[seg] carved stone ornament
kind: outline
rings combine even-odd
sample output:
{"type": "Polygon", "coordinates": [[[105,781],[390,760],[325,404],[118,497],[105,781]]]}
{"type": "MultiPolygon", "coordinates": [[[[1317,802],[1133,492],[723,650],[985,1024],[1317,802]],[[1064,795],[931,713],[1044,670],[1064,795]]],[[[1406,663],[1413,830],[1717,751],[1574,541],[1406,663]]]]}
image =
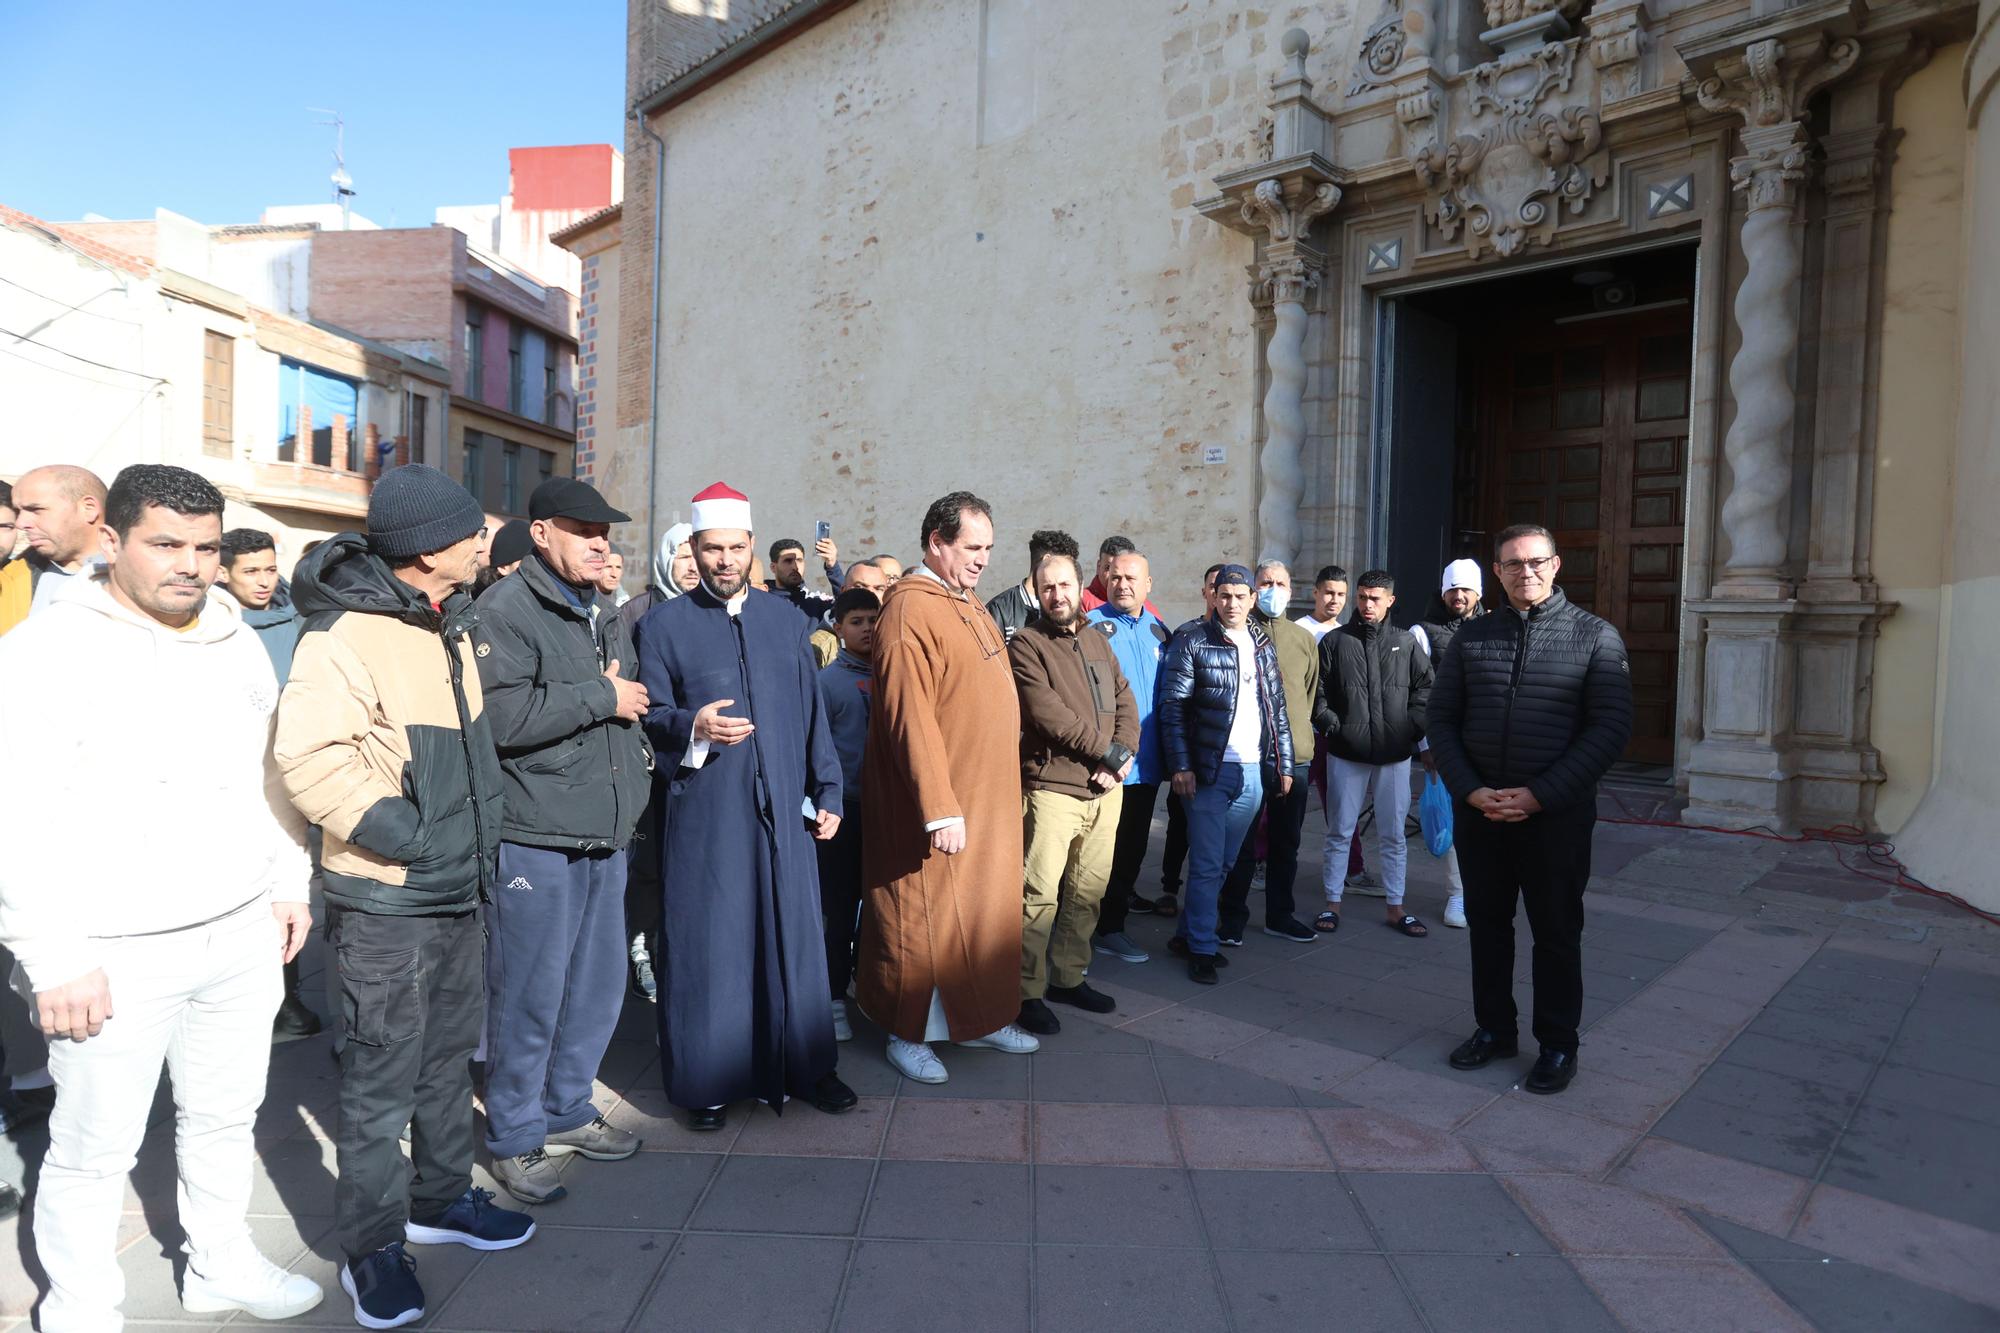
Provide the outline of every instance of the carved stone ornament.
{"type": "Polygon", "coordinates": [[[1696,87],[1697,98],[1703,107],[1714,112],[1734,112],[1741,116],[1747,128],[1771,127],[1799,119],[1812,95],[1820,88],[1844,75],[1858,60],[1861,44],[1850,37],[1825,45],[1823,59],[1812,49],[1825,43],[1822,37],[1789,52],[1785,43],[1771,37],[1748,45],[1733,79],[1719,75],[1705,79],[1696,87]]]}
{"type": "Polygon", "coordinates": [[[1609,165],[1599,117],[1581,105],[1561,105],[1539,113],[1521,105],[1522,94],[1513,94],[1498,123],[1443,144],[1426,146],[1412,159],[1416,175],[1430,194],[1426,214],[1446,237],[1456,237],[1462,227],[1467,252],[1476,259],[1489,246],[1502,257],[1518,254],[1526,245],[1550,242],[1564,207],[1579,213],[1608,178],[1609,165]]]}
{"type": "Polygon", "coordinates": [[[1587,0],[1483,0],[1483,10],[1488,29],[1496,28],[1527,18],[1555,12],[1572,23],[1579,18],[1587,6],[1587,0]]]}
{"type": "Polygon", "coordinates": [[[1744,153],[1731,159],[1731,176],[1736,188],[1746,194],[1748,212],[1773,209],[1792,210],[1811,163],[1802,120],[1808,102],[1815,91],[1845,74],[1859,60],[1860,44],[1849,38],[1827,44],[1817,36],[1788,50],[1786,44],[1774,38],[1751,43],[1727,72],[1735,77],[1716,76],[1703,80],[1695,89],[1701,105],[1711,111],[1741,115],[1744,153]]]}
{"type": "Polygon", "coordinates": [[[1406,38],[1402,23],[1402,0],[1385,0],[1382,11],[1361,42],[1347,96],[1355,96],[1372,88],[1384,86],[1389,82],[1403,59],[1406,38]]]}
{"type": "Polygon", "coordinates": [[[1246,224],[1264,229],[1271,241],[1297,240],[1304,237],[1313,221],[1336,207],[1342,196],[1340,189],[1331,182],[1322,182],[1294,204],[1287,202],[1281,182],[1272,179],[1260,182],[1241,202],[1241,217],[1246,224]]]}
{"type": "Polygon", "coordinates": [[[1268,108],[1261,113],[1252,135],[1254,152],[1257,160],[1261,162],[1270,162],[1274,156],[1275,119],[1268,108]]]}
{"type": "Polygon", "coordinates": [[[1474,68],[1470,77],[1470,108],[1474,114],[1495,111],[1505,114],[1525,114],[1537,106],[1550,92],[1568,93],[1572,82],[1578,41],[1552,42],[1529,50],[1517,52],[1474,68]]]}

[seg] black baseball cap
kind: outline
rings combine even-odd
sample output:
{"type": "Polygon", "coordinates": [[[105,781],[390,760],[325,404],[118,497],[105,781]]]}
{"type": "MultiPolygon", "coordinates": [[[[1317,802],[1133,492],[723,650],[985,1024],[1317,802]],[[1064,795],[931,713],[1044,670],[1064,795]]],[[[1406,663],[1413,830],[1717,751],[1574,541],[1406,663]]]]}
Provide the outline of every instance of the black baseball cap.
{"type": "Polygon", "coordinates": [[[530,496],[528,510],[530,520],[544,520],[566,517],[584,523],[619,523],[631,521],[629,515],[609,505],[597,490],[586,482],[575,478],[552,478],[539,484],[530,496]]]}

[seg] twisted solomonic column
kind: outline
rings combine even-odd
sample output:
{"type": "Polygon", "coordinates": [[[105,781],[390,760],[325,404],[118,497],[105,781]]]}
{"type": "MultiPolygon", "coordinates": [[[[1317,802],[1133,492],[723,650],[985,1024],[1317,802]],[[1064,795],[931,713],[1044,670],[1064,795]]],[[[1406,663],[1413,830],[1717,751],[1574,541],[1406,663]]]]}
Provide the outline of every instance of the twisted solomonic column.
{"type": "Polygon", "coordinates": [[[1722,448],[1732,474],[1731,489],[1721,508],[1721,523],[1731,545],[1722,580],[1761,583],[1778,579],[1787,552],[1783,520],[1791,484],[1790,445],[1796,405],[1792,371],[1799,333],[1798,286],[1803,266],[1801,237],[1795,219],[1798,188],[1807,175],[1810,149],[1801,117],[1811,93],[1853,67],[1860,49],[1852,39],[1833,43],[1820,60],[1819,42],[1788,57],[1785,43],[1766,38],[1747,47],[1731,78],[1713,77],[1698,85],[1697,97],[1705,108],[1742,114],[1744,154],[1731,160],[1731,178],[1748,201],[1739,239],[1746,269],[1732,305],[1740,342],[1727,374],[1736,413],[1722,448]]]}
{"type": "Polygon", "coordinates": [[[1336,206],[1342,193],[1333,183],[1320,183],[1311,191],[1289,201],[1278,180],[1263,180],[1242,202],[1242,217],[1259,222],[1269,237],[1265,261],[1259,270],[1259,287],[1269,292],[1275,323],[1266,354],[1269,383],[1263,404],[1265,441],[1259,457],[1262,496],[1259,503],[1260,559],[1277,559],[1291,565],[1296,561],[1302,538],[1299,510],[1304,491],[1304,473],[1307,295],[1319,278],[1320,257],[1302,244],[1312,222],[1336,206]]]}

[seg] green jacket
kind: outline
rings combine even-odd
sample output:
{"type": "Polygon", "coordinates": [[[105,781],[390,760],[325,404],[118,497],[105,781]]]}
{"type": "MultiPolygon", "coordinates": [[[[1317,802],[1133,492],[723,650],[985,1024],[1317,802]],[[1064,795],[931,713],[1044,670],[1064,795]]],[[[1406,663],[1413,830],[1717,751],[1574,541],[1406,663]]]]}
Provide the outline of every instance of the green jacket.
{"type": "Polygon", "coordinates": [[[1294,765],[1302,767],[1314,758],[1314,736],[1310,722],[1317,699],[1320,679],[1318,644],[1310,632],[1282,617],[1267,617],[1253,607],[1250,615],[1269,636],[1276,651],[1289,716],[1296,720],[1292,727],[1294,765]]]}

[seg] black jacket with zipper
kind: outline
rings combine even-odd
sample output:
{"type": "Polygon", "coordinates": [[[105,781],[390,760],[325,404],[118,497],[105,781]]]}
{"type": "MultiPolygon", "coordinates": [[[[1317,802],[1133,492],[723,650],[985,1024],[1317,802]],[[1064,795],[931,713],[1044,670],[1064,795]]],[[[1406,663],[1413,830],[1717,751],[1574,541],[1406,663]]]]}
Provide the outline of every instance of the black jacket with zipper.
{"type": "Polygon", "coordinates": [[[1323,635],[1318,646],[1321,680],[1312,724],[1328,739],[1331,755],[1357,764],[1386,765],[1409,759],[1426,726],[1426,709],[1432,683],[1432,665],[1410,632],[1386,622],[1373,624],[1357,619],[1323,635]]]}
{"type": "Polygon", "coordinates": [[[1546,811],[1594,801],[1598,782],[1620,756],[1632,731],[1633,710],[1627,651],[1617,631],[1605,621],[1569,603],[1559,587],[1524,616],[1509,606],[1462,623],[1441,661],[1429,704],[1428,737],[1438,768],[1454,797],[1462,801],[1478,788],[1527,787],[1546,811]]]}
{"type": "MultiPolygon", "coordinates": [[[[1213,617],[1185,624],[1171,638],[1165,650],[1157,683],[1157,710],[1165,766],[1169,774],[1190,770],[1201,785],[1213,785],[1220,775],[1234,721],[1241,669],[1240,652],[1213,617]]],[[[1291,774],[1294,762],[1290,725],[1276,649],[1260,625],[1247,625],[1253,644],[1253,664],[1260,708],[1260,756],[1264,782],[1272,785],[1279,776],[1291,774]]]]}
{"type": "Polygon", "coordinates": [[[637,651],[628,624],[590,589],[581,607],[566,597],[549,565],[532,553],[515,574],[495,584],[480,597],[475,653],[492,733],[499,753],[505,794],[504,841],[585,853],[623,848],[632,836],[649,797],[652,754],[642,726],[616,717],[617,691],[603,672],[614,661],[623,680],[638,677],[637,651]]]}

